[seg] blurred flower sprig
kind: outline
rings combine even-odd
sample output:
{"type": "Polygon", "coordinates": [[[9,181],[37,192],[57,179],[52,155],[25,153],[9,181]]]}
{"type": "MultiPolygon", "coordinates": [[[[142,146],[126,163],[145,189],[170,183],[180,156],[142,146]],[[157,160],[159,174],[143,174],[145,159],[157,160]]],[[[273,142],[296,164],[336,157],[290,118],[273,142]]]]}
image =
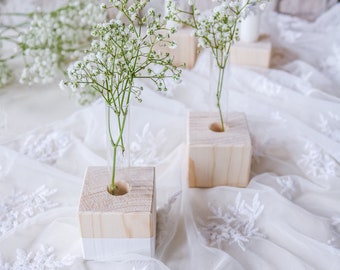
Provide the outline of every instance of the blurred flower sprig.
{"type": "Polygon", "coordinates": [[[66,4],[50,12],[46,12],[38,10],[28,13],[0,13],[0,22],[2,17],[11,17],[15,18],[20,16],[20,23],[16,24],[0,24],[0,43],[3,42],[3,49],[0,53],[0,87],[10,83],[14,73],[10,68],[11,60],[19,58],[23,64],[23,68],[20,73],[19,78],[20,83],[34,84],[35,83],[47,83],[52,81],[57,78],[59,73],[63,72],[70,61],[77,59],[82,55],[82,51],[87,47],[91,40],[92,25],[101,22],[105,20],[105,13],[94,0],[89,1],[83,0],[70,1],[66,4]],[[3,50],[6,46],[7,50],[3,50]]]}

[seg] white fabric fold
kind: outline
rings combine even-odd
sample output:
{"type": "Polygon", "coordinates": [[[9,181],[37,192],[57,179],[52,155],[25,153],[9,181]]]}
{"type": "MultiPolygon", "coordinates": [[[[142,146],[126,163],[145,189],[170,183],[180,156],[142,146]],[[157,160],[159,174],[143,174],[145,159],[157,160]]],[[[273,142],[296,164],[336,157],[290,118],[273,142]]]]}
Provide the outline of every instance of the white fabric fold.
{"type": "Polygon", "coordinates": [[[340,71],[340,5],[336,4],[313,23],[274,12],[267,12],[262,18],[263,31],[270,36],[273,43],[272,65],[270,69],[230,66],[226,87],[229,91],[230,111],[241,111],[246,113],[253,146],[251,180],[247,188],[219,187],[208,189],[187,188],[187,118],[189,110],[204,110],[209,108],[209,54],[206,49],[201,52],[193,69],[183,71],[182,84],[170,84],[168,93],[157,93],[151,84],[144,82],[143,103],[133,102],[131,109],[131,151],[133,163],[137,165],[151,165],[156,167],[157,224],[156,257],[152,258],[131,254],[121,257],[114,256],[108,261],[87,261],[82,258],[77,209],[86,166],[108,166],[107,155],[105,104],[100,101],[86,107],[78,106],[58,88],[58,83],[43,86],[29,87],[16,84],[1,90],[0,103],[0,269],[61,269],[132,269],[145,270],[190,269],[205,270],[230,269],[234,270],[295,269],[339,270],[340,264],[340,80],[338,75],[340,71]]]}

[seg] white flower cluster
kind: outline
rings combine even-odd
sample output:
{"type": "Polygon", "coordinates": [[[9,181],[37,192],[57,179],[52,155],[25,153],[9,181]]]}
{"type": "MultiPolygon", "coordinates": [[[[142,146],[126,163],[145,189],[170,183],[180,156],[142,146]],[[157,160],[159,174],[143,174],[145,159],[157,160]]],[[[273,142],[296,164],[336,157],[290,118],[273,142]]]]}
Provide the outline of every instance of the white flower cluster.
{"type": "MultiPolygon", "coordinates": [[[[85,88],[89,86],[104,98],[108,105],[115,105],[118,99],[120,104],[128,104],[131,92],[139,101],[142,88],[136,85],[135,78],[141,78],[150,79],[155,83],[158,90],[166,90],[165,78],[172,77],[178,81],[181,71],[172,65],[172,59],[167,55],[163,55],[158,51],[155,50],[157,46],[173,46],[172,42],[168,41],[170,36],[169,29],[166,28],[166,21],[151,8],[143,18],[139,16],[140,11],[145,7],[147,1],[138,0],[129,6],[128,0],[111,0],[113,7],[120,11],[117,19],[96,25],[92,33],[94,38],[88,51],[81,61],[78,61],[69,67],[68,71],[69,81],[65,83],[68,86],[77,94],[83,94],[81,88],[85,88]],[[132,23],[125,23],[120,19],[123,16],[132,23]]],[[[120,110],[116,108],[117,112],[120,110]]]]}
{"type": "Polygon", "coordinates": [[[133,96],[140,102],[143,88],[140,83],[140,79],[150,79],[156,86],[157,90],[162,91],[167,90],[165,82],[166,77],[178,80],[180,76],[180,70],[173,65],[169,53],[163,54],[159,48],[163,46],[173,46],[169,39],[171,31],[166,28],[166,21],[151,8],[145,15],[140,15],[147,4],[148,0],[111,0],[112,6],[107,8],[113,8],[117,10],[118,14],[116,19],[96,25],[92,33],[94,38],[89,49],[86,54],[81,60],[76,62],[68,68],[69,81],[61,83],[69,88],[77,95],[88,93],[87,86],[103,98],[110,109],[107,114],[109,118],[112,110],[115,114],[118,126],[119,138],[114,138],[110,125],[108,125],[108,132],[113,150],[112,182],[109,191],[114,194],[116,187],[114,183],[116,163],[119,159],[119,155],[124,153],[125,149],[123,135],[130,101],[133,96]]]}
{"type": "Polygon", "coordinates": [[[45,83],[54,79],[58,73],[58,68],[62,69],[65,64],[79,57],[80,51],[90,42],[92,25],[101,22],[105,19],[104,13],[94,1],[89,1],[82,0],[71,2],[51,12],[34,12],[30,23],[30,27],[19,36],[19,44],[25,59],[25,67],[20,78],[20,82],[25,83],[45,83]]]}

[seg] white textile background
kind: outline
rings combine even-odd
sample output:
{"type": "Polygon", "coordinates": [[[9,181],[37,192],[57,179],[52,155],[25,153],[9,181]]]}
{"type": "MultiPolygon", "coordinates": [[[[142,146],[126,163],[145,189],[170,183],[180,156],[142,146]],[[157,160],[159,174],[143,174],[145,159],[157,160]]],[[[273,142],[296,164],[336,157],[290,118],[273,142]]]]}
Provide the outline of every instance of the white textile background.
{"type": "Polygon", "coordinates": [[[147,84],[143,93],[143,104],[134,104],[131,118],[133,139],[132,157],[135,164],[152,164],[156,166],[157,210],[157,243],[155,259],[131,254],[103,262],[82,260],[77,208],[85,168],[90,165],[106,165],[105,115],[103,103],[98,101],[87,107],[76,106],[67,94],[58,89],[58,83],[31,87],[15,84],[1,90],[0,97],[0,269],[136,269],[140,270],[159,269],[230,269],[235,270],[340,269],[340,32],[340,5],[337,4],[314,22],[307,22],[297,18],[271,12],[262,17],[263,31],[271,36],[274,48],[271,69],[265,69],[231,66],[228,84],[231,110],[246,112],[254,148],[250,183],[247,188],[220,187],[209,189],[188,189],[186,185],[186,119],[188,110],[205,108],[206,92],[208,88],[208,51],[200,53],[196,66],[191,70],[184,70],[181,85],[172,84],[167,95],[157,93],[147,84]]]}

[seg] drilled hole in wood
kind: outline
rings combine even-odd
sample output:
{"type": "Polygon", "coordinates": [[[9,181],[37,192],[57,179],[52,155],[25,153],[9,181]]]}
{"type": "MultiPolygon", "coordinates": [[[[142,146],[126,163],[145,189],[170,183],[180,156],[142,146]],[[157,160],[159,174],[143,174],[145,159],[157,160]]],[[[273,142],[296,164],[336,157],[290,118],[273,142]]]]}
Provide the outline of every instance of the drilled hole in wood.
{"type": "Polygon", "coordinates": [[[110,184],[107,188],[107,190],[111,195],[118,196],[124,195],[128,193],[130,188],[129,184],[125,182],[121,181],[115,183],[116,188],[113,190],[110,184]]]}
{"type": "Polygon", "coordinates": [[[222,132],[227,131],[228,130],[228,126],[226,125],[224,125],[224,131],[223,131],[222,126],[220,123],[215,122],[211,124],[209,128],[210,128],[211,131],[216,132],[222,132]]]}

